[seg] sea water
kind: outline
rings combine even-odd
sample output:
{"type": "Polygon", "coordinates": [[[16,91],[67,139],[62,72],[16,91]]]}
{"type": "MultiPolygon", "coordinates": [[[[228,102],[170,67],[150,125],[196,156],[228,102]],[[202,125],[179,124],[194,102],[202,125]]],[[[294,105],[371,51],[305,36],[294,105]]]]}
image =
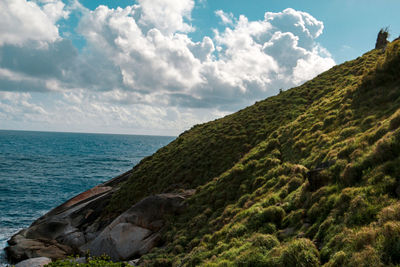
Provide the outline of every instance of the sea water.
{"type": "Polygon", "coordinates": [[[39,132],[19,131],[6,131],[0,130],[0,262],[0,266],[7,266],[3,249],[6,245],[6,241],[19,230],[28,226],[36,219],[48,211],[72,197],[96,185],[106,181],[130,169],[143,158],[153,153],[158,149],[172,141],[175,137],[155,136],[121,135],[73,133],[39,132]]]}

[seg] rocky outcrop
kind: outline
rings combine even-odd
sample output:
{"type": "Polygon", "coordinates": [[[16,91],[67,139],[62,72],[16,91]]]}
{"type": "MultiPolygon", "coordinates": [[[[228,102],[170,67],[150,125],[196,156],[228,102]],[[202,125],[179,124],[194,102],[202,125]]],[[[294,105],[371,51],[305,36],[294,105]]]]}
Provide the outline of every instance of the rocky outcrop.
{"type": "Polygon", "coordinates": [[[63,258],[73,253],[77,252],[79,247],[86,243],[91,234],[94,236],[99,229],[95,227],[89,228],[92,224],[96,222],[97,217],[110,199],[112,190],[89,196],[81,201],[71,206],[58,207],[37,220],[28,228],[20,231],[11,238],[8,242],[9,246],[5,248],[8,259],[12,262],[17,262],[29,258],[45,256],[54,259],[63,258]]]}
{"type": "Polygon", "coordinates": [[[163,217],[167,214],[173,214],[180,213],[184,208],[184,202],[185,196],[181,194],[161,194],[159,195],[151,196],[144,199],[119,216],[109,225],[92,241],[81,247],[82,252],[88,251],[95,256],[106,254],[114,260],[125,260],[145,254],[151,249],[156,246],[161,237],[159,231],[164,225],[163,217]]]}
{"type": "Polygon", "coordinates": [[[93,239],[109,222],[98,220],[100,214],[109,201],[116,185],[128,178],[131,172],[131,170],[105,183],[84,192],[60,205],[38,219],[28,228],[20,231],[11,238],[8,242],[8,246],[5,250],[9,261],[13,263],[21,261],[30,258],[45,256],[54,259],[63,258],[73,253],[79,252],[79,247],[83,245],[89,240],[93,239]]]}
{"type": "Polygon", "coordinates": [[[64,258],[72,254],[84,254],[88,251],[95,256],[99,256],[105,253],[115,260],[129,260],[148,252],[160,242],[160,231],[164,225],[165,214],[175,214],[181,212],[184,208],[184,199],[194,191],[188,191],[178,194],[161,194],[147,197],[113,220],[100,218],[100,214],[107,205],[118,184],[129,177],[130,171],[105,183],[84,192],[52,210],[34,222],[29,228],[22,230],[13,236],[8,242],[9,246],[5,249],[9,262],[16,263],[30,258],[47,257],[53,260],[64,258]]]}
{"type": "Polygon", "coordinates": [[[39,258],[34,258],[25,260],[15,265],[15,267],[42,267],[51,262],[51,259],[46,257],[37,257],[39,258]]]}
{"type": "Polygon", "coordinates": [[[380,49],[385,50],[386,47],[388,43],[387,37],[388,39],[389,34],[387,29],[381,29],[378,34],[376,43],[375,48],[376,49],[380,49]]]}

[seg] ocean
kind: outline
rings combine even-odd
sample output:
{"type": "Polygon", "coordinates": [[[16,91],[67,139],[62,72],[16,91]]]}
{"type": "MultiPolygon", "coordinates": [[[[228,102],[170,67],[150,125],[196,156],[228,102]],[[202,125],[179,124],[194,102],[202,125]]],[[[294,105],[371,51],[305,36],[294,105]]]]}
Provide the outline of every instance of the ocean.
{"type": "Polygon", "coordinates": [[[0,130],[0,266],[7,266],[3,249],[6,245],[6,241],[19,230],[28,226],[36,219],[48,211],[72,197],[96,185],[106,181],[130,169],[143,158],[154,153],[158,149],[172,141],[176,137],[127,135],[97,134],[18,131],[0,130]]]}

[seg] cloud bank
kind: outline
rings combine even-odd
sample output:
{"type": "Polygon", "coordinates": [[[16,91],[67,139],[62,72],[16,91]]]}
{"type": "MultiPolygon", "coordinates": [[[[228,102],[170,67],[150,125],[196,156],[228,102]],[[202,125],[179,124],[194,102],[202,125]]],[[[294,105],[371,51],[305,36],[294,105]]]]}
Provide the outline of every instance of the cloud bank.
{"type": "Polygon", "coordinates": [[[92,11],[84,8],[75,0],[66,5],[60,0],[29,1],[25,0],[5,0],[0,3],[0,97],[0,120],[12,126],[37,124],[56,130],[63,130],[148,133],[165,134],[176,134],[194,124],[224,115],[274,94],[281,88],[289,88],[305,81],[326,70],[335,64],[329,53],[314,40],[323,33],[323,23],[307,13],[288,8],[278,13],[266,12],[263,20],[251,21],[244,15],[236,17],[221,10],[214,11],[224,28],[214,30],[214,36],[205,36],[199,42],[190,38],[190,33],[196,31],[196,26],[192,25],[191,14],[196,2],[192,0],[140,0],[134,5],[123,8],[112,9],[102,5],[92,11]],[[75,47],[68,34],[60,34],[60,25],[67,23],[74,13],[79,13],[79,22],[75,33],[85,40],[86,44],[82,47],[75,47]]]}

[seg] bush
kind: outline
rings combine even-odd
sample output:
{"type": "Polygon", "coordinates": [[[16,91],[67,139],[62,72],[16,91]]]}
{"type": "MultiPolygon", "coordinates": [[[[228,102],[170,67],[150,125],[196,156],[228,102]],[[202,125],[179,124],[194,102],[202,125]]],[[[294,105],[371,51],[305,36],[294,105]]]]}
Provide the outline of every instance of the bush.
{"type": "Polygon", "coordinates": [[[378,215],[379,221],[382,224],[388,221],[400,221],[400,203],[397,203],[390,206],[384,208],[380,211],[378,215]]]}
{"type": "Polygon", "coordinates": [[[397,110],[391,118],[389,125],[389,129],[392,130],[397,129],[400,125],[400,110],[397,110]]]}
{"type": "Polygon", "coordinates": [[[279,226],[281,223],[283,218],[285,217],[286,213],[283,208],[282,208],[278,206],[270,206],[265,209],[263,213],[263,218],[265,218],[270,222],[272,222],[279,226]]]}
{"type": "Polygon", "coordinates": [[[236,223],[229,229],[227,237],[230,238],[239,237],[243,235],[247,232],[247,230],[246,226],[240,223],[236,223]]]}
{"type": "Polygon", "coordinates": [[[281,207],[277,206],[270,206],[259,212],[252,215],[249,219],[249,224],[250,228],[255,229],[257,229],[263,225],[267,223],[271,222],[279,226],[281,224],[282,220],[285,215],[285,211],[281,207]]]}
{"type": "Polygon", "coordinates": [[[291,192],[295,190],[302,185],[303,181],[304,180],[298,177],[295,177],[291,179],[288,184],[288,191],[291,192]]]}
{"type": "Polygon", "coordinates": [[[345,252],[344,251],[340,251],[336,253],[335,253],[327,264],[323,265],[326,267],[340,267],[345,266],[345,264],[347,256],[345,252]]]}
{"type": "Polygon", "coordinates": [[[344,185],[351,186],[355,184],[361,180],[362,176],[362,167],[358,164],[349,163],[345,168],[340,178],[341,181],[344,185]]]}
{"type": "Polygon", "coordinates": [[[281,251],[281,254],[278,261],[282,266],[303,267],[307,267],[320,266],[319,254],[317,249],[310,239],[301,238],[300,239],[296,239],[292,241],[283,247],[281,251]]]}
{"type": "Polygon", "coordinates": [[[383,239],[382,243],[382,247],[384,256],[384,261],[387,263],[392,263],[396,264],[400,263],[400,223],[391,221],[386,223],[385,224],[382,230],[384,239],[383,239]]]}
{"type": "Polygon", "coordinates": [[[263,267],[267,265],[268,260],[262,252],[255,250],[256,251],[248,250],[241,254],[235,259],[235,263],[239,266],[246,266],[259,267],[263,267]]]}
{"type": "Polygon", "coordinates": [[[325,118],[323,123],[324,127],[325,128],[326,128],[332,125],[336,118],[337,117],[333,115],[329,115],[331,116],[328,116],[325,118]]]}
{"type": "Polygon", "coordinates": [[[344,138],[347,138],[354,135],[359,132],[359,128],[357,127],[349,127],[344,129],[340,132],[340,136],[344,138]]]}
{"type": "Polygon", "coordinates": [[[356,196],[351,200],[350,205],[348,211],[345,215],[345,223],[349,226],[360,225],[364,225],[374,220],[380,206],[376,205],[371,205],[367,200],[366,202],[365,198],[360,195],[359,195],[357,196],[356,196]]]}
{"type": "Polygon", "coordinates": [[[348,263],[346,266],[353,267],[372,267],[370,266],[378,267],[383,266],[382,262],[381,261],[379,253],[371,246],[367,246],[365,249],[360,252],[357,252],[353,254],[348,263]]]}
{"type": "Polygon", "coordinates": [[[400,152],[398,140],[393,136],[385,136],[378,141],[372,154],[371,157],[375,164],[380,163],[382,163],[388,160],[394,159],[399,153],[400,152]]]}
{"type": "Polygon", "coordinates": [[[255,233],[249,240],[249,242],[251,242],[253,246],[258,247],[260,247],[266,250],[269,250],[279,245],[279,241],[278,240],[275,236],[268,234],[255,233]]]}
{"type": "Polygon", "coordinates": [[[74,261],[74,258],[71,258],[62,260],[58,260],[45,265],[45,267],[61,267],[59,266],[68,267],[98,267],[102,266],[113,267],[118,267],[131,266],[123,262],[112,262],[108,256],[104,255],[105,256],[95,257],[89,257],[86,259],[88,263],[78,263],[74,261]]]}

